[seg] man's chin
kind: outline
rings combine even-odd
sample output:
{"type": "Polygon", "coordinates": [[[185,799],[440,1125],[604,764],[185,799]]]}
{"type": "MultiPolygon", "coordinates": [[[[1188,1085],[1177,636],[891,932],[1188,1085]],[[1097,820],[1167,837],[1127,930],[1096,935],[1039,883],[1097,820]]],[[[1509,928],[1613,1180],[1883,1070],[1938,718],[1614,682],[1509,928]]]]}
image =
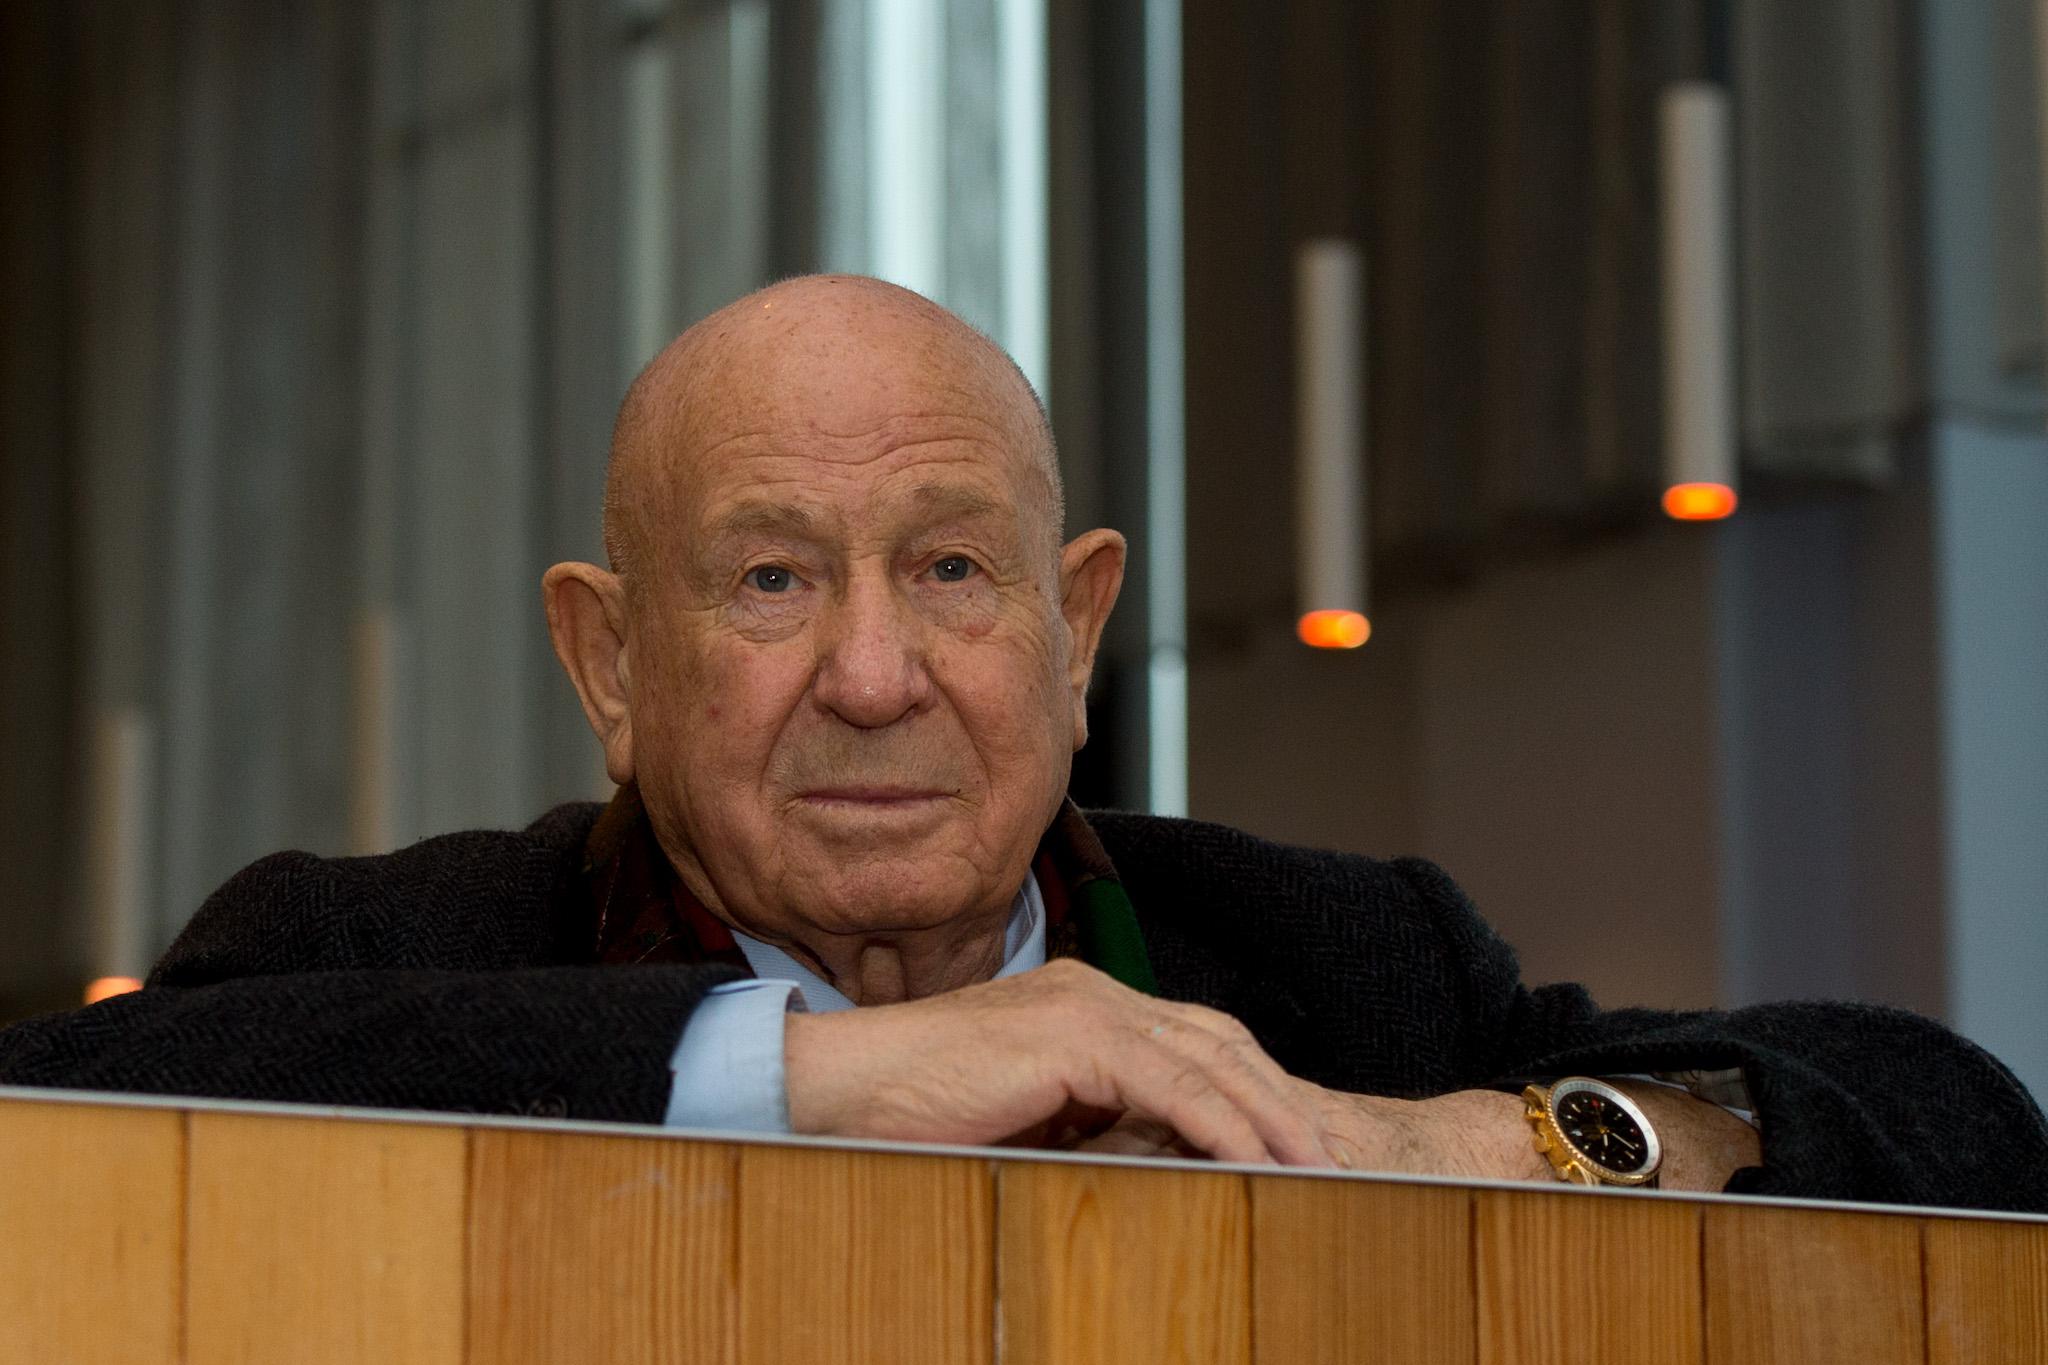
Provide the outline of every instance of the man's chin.
{"type": "Polygon", "coordinates": [[[960,868],[957,875],[945,875],[953,869],[915,851],[901,853],[872,849],[850,856],[795,860],[797,875],[791,879],[789,908],[811,923],[843,933],[912,933],[937,928],[1009,903],[1022,885],[998,888],[960,868]]]}

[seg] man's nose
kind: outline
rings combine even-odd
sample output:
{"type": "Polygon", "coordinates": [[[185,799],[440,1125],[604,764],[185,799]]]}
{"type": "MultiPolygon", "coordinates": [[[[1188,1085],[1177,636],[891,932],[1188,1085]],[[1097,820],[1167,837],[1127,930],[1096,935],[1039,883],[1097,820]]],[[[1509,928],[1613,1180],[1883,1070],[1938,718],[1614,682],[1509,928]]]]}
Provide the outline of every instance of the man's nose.
{"type": "Polygon", "coordinates": [[[925,707],[932,691],[926,664],[926,627],[893,584],[878,576],[855,575],[842,596],[827,608],[818,636],[820,654],[813,691],[820,704],[848,723],[865,729],[887,726],[925,707]]]}

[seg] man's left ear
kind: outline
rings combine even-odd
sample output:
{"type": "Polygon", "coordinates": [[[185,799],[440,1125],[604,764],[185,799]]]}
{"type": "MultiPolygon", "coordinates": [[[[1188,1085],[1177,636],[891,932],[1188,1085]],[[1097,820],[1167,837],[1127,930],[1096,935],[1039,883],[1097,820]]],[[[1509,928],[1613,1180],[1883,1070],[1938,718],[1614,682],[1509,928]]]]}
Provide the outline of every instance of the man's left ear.
{"type": "Polygon", "coordinates": [[[1124,537],[1112,529],[1095,529],[1073,539],[1061,551],[1060,582],[1061,610],[1069,636],[1068,682],[1073,716],[1074,747],[1078,750],[1087,739],[1086,694],[1103,630],[1121,588],[1127,549],[1124,537]]]}

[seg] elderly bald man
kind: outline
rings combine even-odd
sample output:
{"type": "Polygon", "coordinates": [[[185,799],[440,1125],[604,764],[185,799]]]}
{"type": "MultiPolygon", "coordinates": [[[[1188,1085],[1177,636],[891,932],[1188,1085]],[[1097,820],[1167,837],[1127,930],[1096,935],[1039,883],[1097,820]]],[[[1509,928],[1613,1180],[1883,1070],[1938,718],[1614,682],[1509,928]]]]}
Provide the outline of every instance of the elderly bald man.
{"type": "Polygon", "coordinates": [[[1125,541],[1107,529],[1066,541],[1053,439],[1031,388],[997,347],[927,299],[870,279],[821,277],[788,281],[737,301],[685,332],[632,385],[617,422],[604,515],[609,566],[560,563],[544,579],[549,627],[620,791],[609,805],[560,807],[523,832],[448,835],[375,860],[276,855],[241,873],[204,906],[141,993],[0,1033],[0,1081],[536,1113],[954,1143],[1020,1142],[1435,1173],[1990,1205],[2048,1207],[2048,1128],[1999,1064],[1931,1022],[1866,1006],[1783,1006],[1727,1014],[1600,1013],[1577,987],[1523,988],[1507,951],[1435,868],[1281,848],[1211,825],[1079,812],[1064,797],[1095,653],[1122,579],[1125,541]],[[1939,1116],[1962,1111],[1986,1136],[1955,1145],[1939,1116]]]}

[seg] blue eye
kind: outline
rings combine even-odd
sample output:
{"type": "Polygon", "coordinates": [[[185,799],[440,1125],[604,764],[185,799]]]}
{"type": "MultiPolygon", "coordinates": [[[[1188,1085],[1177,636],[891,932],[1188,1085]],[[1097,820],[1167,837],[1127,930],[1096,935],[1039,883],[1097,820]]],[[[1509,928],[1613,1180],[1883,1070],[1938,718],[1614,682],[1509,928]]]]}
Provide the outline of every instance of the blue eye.
{"type": "Polygon", "coordinates": [[[972,561],[962,556],[948,556],[936,562],[932,568],[933,575],[943,582],[959,582],[969,577],[976,569],[972,561]]]}
{"type": "Polygon", "coordinates": [[[794,575],[788,568],[775,565],[764,565],[751,570],[745,575],[744,582],[758,591],[770,594],[786,593],[794,584],[794,575]]]}

